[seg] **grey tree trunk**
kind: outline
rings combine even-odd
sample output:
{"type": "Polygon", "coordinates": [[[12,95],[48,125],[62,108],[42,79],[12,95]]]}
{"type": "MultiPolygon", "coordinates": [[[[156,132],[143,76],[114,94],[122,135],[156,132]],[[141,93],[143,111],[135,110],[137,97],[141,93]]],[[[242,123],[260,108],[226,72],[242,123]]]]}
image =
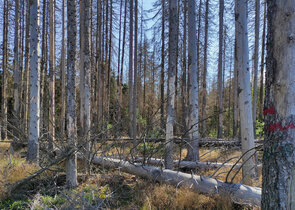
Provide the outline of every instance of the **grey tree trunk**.
{"type": "Polygon", "coordinates": [[[17,119],[18,117],[19,119],[20,103],[20,77],[19,58],[19,36],[18,38],[19,32],[19,0],[15,0],[15,27],[14,46],[14,89],[14,113],[17,119]]]}
{"type": "Polygon", "coordinates": [[[132,113],[133,107],[133,0],[130,0],[130,12],[130,17],[129,22],[130,20],[129,42],[129,73],[128,77],[129,95],[129,128],[130,136],[133,137],[132,131],[133,131],[132,123],[133,119],[133,111],[132,113]]]}
{"type": "Polygon", "coordinates": [[[169,3],[169,40],[168,71],[168,79],[167,102],[167,113],[166,130],[165,163],[165,168],[170,170],[173,166],[173,139],[174,135],[173,130],[175,114],[174,106],[175,104],[175,83],[176,61],[176,56],[177,34],[177,29],[175,26],[177,19],[177,0],[170,0],[169,3]]]}
{"type": "Polygon", "coordinates": [[[206,120],[204,120],[206,117],[206,113],[207,95],[207,82],[206,84],[207,78],[207,52],[208,40],[208,36],[209,14],[209,0],[206,0],[205,23],[205,27],[204,46],[204,65],[203,67],[204,69],[202,77],[202,106],[201,110],[202,116],[202,120],[203,120],[201,124],[202,124],[202,135],[203,137],[206,136],[207,132],[206,120]]]}
{"type": "Polygon", "coordinates": [[[165,0],[162,0],[161,4],[162,10],[162,14],[161,33],[161,70],[160,89],[160,104],[161,122],[161,128],[164,129],[165,122],[164,119],[164,106],[165,102],[164,95],[164,79],[165,57],[165,19],[165,0]]]}
{"type": "Polygon", "coordinates": [[[295,90],[294,86],[295,80],[295,48],[294,44],[295,16],[295,1],[286,1],[278,0],[276,1],[268,1],[267,8],[268,32],[267,57],[266,61],[267,69],[266,73],[265,104],[264,112],[265,118],[265,134],[263,160],[262,209],[295,209],[295,202],[294,198],[295,192],[295,161],[294,157],[295,151],[295,145],[294,141],[295,137],[295,104],[294,100],[295,94],[295,90]]]}
{"type": "Polygon", "coordinates": [[[223,136],[223,84],[223,76],[222,71],[223,65],[222,61],[223,53],[223,24],[224,4],[224,0],[220,0],[219,3],[219,49],[218,68],[218,106],[219,108],[218,123],[217,138],[222,138],[223,136]]]}
{"type": "MultiPolygon", "coordinates": [[[[67,26],[67,138],[68,148],[70,149],[74,148],[77,142],[76,125],[75,98],[76,100],[75,87],[75,82],[76,68],[75,64],[76,56],[76,35],[77,31],[76,14],[76,0],[67,0],[67,21],[68,19],[67,26]]],[[[66,180],[68,188],[76,187],[78,183],[77,182],[77,157],[75,153],[68,158],[66,165],[66,180]]]]}
{"type": "Polygon", "coordinates": [[[189,130],[190,128],[189,134],[189,138],[188,153],[186,159],[188,160],[195,161],[199,161],[199,152],[198,129],[198,89],[197,74],[198,76],[197,67],[197,52],[196,21],[196,5],[195,0],[188,0],[188,71],[190,72],[189,85],[189,130]]]}
{"type": "Polygon", "coordinates": [[[49,81],[50,79],[49,86],[49,140],[49,148],[52,149],[54,148],[55,136],[55,0],[50,0],[49,3],[49,26],[50,30],[49,35],[49,81]]]}
{"type": "Polygon", "coordinates": [[[244,163],[242,170],[244,183],[249,184],[252,182],[252,178],[256,176],[255,163],[255,150],[253,149],[255,146],[254,141],[253,122],[252,117],[251,96],[250,81],[249,58],[248,38],[247,21],[247,0],[235,0],[235,22],[236,48],[235,61],[237,65],[238,77],[238,87],[239,109],[241,125],[241,133],[242,153],[245,154],[243,159],[244,163]]]}
{"type": "MultiPolygon", "coordinates": [[[[234,71],[233,88],[233,137],[236,138],[238,134],[237,129],[238,131],[238,111],[239,113],[238,106],[238,64],[236,58],[234,61],[234,71]]],[[[237,55],[237,43],[236,38],[235,36],[234,54],[237,55]]]]}
{"type": "Polygon", "coordinates": [[[34,162],[38,163],[39,155],[39,143],[40,121],[40,73],[39,50],[39,14],[38,16],[39,8],[39,0],[31,0],[30,3],[30,54],[29,70],[30,72],[30,98],[29,129],[28,146],[27,161],[34,162]]]}
{"type": "Polygon", "coordinates": [[[256,115],[257,103],[257,92],[258,74],[258,60],[259,42],[259,34],[260,16],[260,0],[255,0],[255,37],[254,56],[254,70],[253,75],[254,73],[253,88],[253,95],[252,108],[253,120],[254,138],[256,138],[256,119],[257,113],[256,115]]]}

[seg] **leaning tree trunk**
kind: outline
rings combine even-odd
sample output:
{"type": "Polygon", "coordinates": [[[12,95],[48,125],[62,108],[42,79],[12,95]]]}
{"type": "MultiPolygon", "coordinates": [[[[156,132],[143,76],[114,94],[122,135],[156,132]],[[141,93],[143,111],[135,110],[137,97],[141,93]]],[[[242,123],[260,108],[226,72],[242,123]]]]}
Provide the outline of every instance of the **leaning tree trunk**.
{"type": "Polygon", "coordinates": [[[197,42],[196,31],[196,5],[195,0],[189,0],[188,3],[188,71],[190,72],[189,85],[189,127],[190,131],[189,132],[189,136],[188,153],[186,159],[193,161],[199,161],[199,152],[198,129],[198,89],[197,74],[198,76],[197,67],[197,45],[196,40],[197,42]]]}
{"type": "Polygon", "coordinates": [[[174,135],[173,131],[175,112],[174,108],[175,102],[174,104],[175,96],[175,80],[176,64],[176,60],[177,30],[174,26],[177,20],[177,0],[170,0],[169,3],[169,40],[168,73],[168,79],[167,102],[167,110],[166,131],[166,135],[165,158],[165,168],[170,169],[173,167],[173,135],[174,135]]]}
{"type": "Polygon", "coordinates": [[[224,0],[220,0],[219,9],[219,49],[218,68],[218,105],[219,109],[218,120],[218,125],[217,138],[222,138],[223,136],[223,84],[222,86],[223,82],[222,68],[224,64],[222,63],[223,49],[223,22],[224,4],[224,0]]]}
{"type": "Polygon", "coordinates": [[[295,27],[295,1],[286,1],[278,0],[276,1],[268,1],[268,9],[267,13],[268,23],[268,33],[267,56],[266,64],[267,66],[265,96],[265,106],[264,110],[265,120],[265,135],[263,160],[262,209],[295,209],[295,202],[294,198],[295,192],[295,161],[294,157],[295,151],[295,104],[294,100],[295,94],[295,90],[294,86],[295,80],[295,48],[294,41],[295,37],[294,33],[295,27]]]}
{"type": "MultiPolygon", "coordinates": [[[[67,28],[67,87],[67,141],[69,149],[73,149],[75,147],[77,139],[76,130],[76,122],[75,101],[76,97],[75,92],[75,80],[76,68],[75,64],[76,50],[76,35],[77,31],[76,16],[76,0],[67,0],[67,21],[68,19],[67,28]]],[[[77,186],[77,158],[76,154],[72,154],[68,159],[66,165],[66,176],[67,186],[71,188],[77,186]]]]}
{"type": "Polygon", "coordinates": [[[236,42],[235,61],[237,66],[238,76],[238,90],[239,106],[241,126],[241,133],[242,153],[245,154],[243,159],[244,163],[243,170],[243,179],[246,184],[250,184],[253,177],[256,176],[255,163],[255,150],[253,149],[255,146],[254,141],[253,122],[252,117],[251,96],[250,81],[249,58],[248,40],[247,21],[247,1],[235,0],[235,15],[236,19],[235,23],[236,27],[235,31],[236,37],[236,42]]]}
{"type": "Polygon", "coordinates": [[[38,16],[39,4],[39,0],[30,0],[30,37],[31,35],[30,44],[30,60],[29,64],[30,78],[30,100],[29,127],[28,148],[27,161],[38,162],[39,156],[39,143],[40,121],[40,73],[39,50],[39,20],[38,16]]]}

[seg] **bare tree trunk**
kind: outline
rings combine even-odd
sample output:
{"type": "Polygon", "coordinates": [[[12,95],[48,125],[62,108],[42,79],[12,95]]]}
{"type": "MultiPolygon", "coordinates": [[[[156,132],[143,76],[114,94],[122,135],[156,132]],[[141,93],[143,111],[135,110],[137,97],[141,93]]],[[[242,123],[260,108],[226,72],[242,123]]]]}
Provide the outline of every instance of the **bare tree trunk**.
{"type": "Polygon", "coordinates": [[[195,0],[188,0],[188,69],[190,73],[189,84],[189,129],[191,129],[189,133],[189,138],[188,153],[186,159],[193,161],[199,161],[199,151],[198,128],[198,89],[197,74],[198,76],[197,67],[197,53],[196,20],[196,4],[195,0]]]}
{"type": "Polygon", "coordinates": [[[256,119],[257,113],[256,115],[257,103],[257,95],[258,71],[258,60],[259,42],[259,34],[260,16],[260,0],[255,0],[255,37],[254,56],[254,68],[253,75],[254,73],[253,88],[253,95],[252,108],[253,120],[254,138],[256,138],[256,119]]]}
{"type": "Polygon", "coordinates": [[[224,0],[220,0],[219,3],[219,49],[218,68],[218,108],[219,106],[218,125],[217,138],[222,138],[223,136],[223,88],[222,83],[223,85],[222,70],[222,65],[223,67],[222,59],[223,53],[222,55],[223,49],[223,24],[224,4],[224,0]]]}
{"type": "MultiPolygon", "coordinates": [[[[234,71],[233,88],[233,97],[234,95],[233,104],[233,138],[236,138],[238,134],[237,129],[238,131],[238,64],[235,58],[234,63],[234,71]]],[[[235,36],[234,54],[234,58],[237,54],[237,41],[235,36]]]]}
{"type": "Polygon", "coordinates": [[[235,61],[237,62],[238,72],[238,87],[239,91],[238,93],[241,124],[241,133],[242,153],[245,154],[243,159],[244,163],[242,171],[243,171],[243,177],[244,183],[249,184],[252,182],[252,178],[256,176],[255,163],[255,150],[253,149],[255,146],[254,142],[253,121],[252,116],[251,97],[249,63],[248,35],[247,24],[247,1],[243,1],[235,0],[235,17],[237,17],[235,23],[236,27],[235,31],[236,37],[236,48],[235,61]]]}
{"type": "Polygon", "coordinates": [[[133,0],[130,0],[130,20],[129,18],[130,23],[129,42],[129,73],[128,77],[129,77],[128,83],[129,89],[129,127],[130,136],[133,137],[132,131],[133,131],[132,123],[133,119],[133,115],[132,117],[133,111],[132,112],[133,108],[133,0]]]}
{"type": "Polygon", "coordinates": [[[49,25],[50,29],[49,38],[49,77],[50,81],[49,88],[49,140],[49,148],[52,149],[54,148],[55,136],[55,0],[50,0],[49,3],[49,25]]]}
{"type": "Polygon", "coordinates": [[[108,50],[109,48],[108,59],[108,66],[107,64],[108,73],[107,92],[108,90],[107,95],[107,112],[108,120],[110,120],[110,114],[109,109],[110,111],[110,107],[111,87],[111,67],[112,49],[112,37],[113,19],[113,2],[114,1],[110,0],[110,26],[109,41],[109,45],[108,50]]]}
{"type": "MultiPolygon", "coordinates": [[[[74,148],[77,142],[76,125],[75,98],[76,100],[75,87],[75,80],[76,68],[75,64],[76,50],[76,35],[77,31],[76,16],[76,0],[67,0],[67,21],[68,19],[67,26],[67,122],[67,137],[68,137],[67,141],[69,149],[74,148]]],[[[71,188],[76,187],[78,183],[77,182],[77,157],[75,153],[68,158],[66,165],[66,178],[67,186],[71,188]]]]}
{"type": "Polygon", "coordinates": [[[263,95],[264,90],[263,86],[264,70],[264,60],[265,48],[265,44],[266,26],[266,15],[267,17],[266,10],[266,1],[264,1],[264,15],[263,26],[262,39],[261,56],[260,73],[260,90],[259,103],[259,117],[262,121],[263,117],[263,95]]]}
{"type": "Polygon", "coordinates": [[[118,51],[118,59],[117,64],[118,62],[117,77],[117,92],[116,96],[117,102],[117,108],[116,106],[117,112],[117,117],[118,123],[120,120],[120,114],[119,110],[121,105],[120,102],[120,91],[121,87],[120,80],[120,67],[121,49],[121,37],[122,19],[122,14],[123,0],[121,0],[120,3],[120,7],[119,24],[119,34],[118,51]]]}
{"type": "Polygon", "coordinates": [[[133,132],[132,130],[133,142],[135,146],[136,144],[137,126],[136,127],[137,109],[137,66],[138,68],[137,59],[138,58],[137,51],[138,41],[137,37],[138,33],[138,0],[134,0],[135,2],[135,8],[134,12],[135,14],[134,39],[134,70],[133,89],[133,117],[132,126],[133,132]]]}
{"type": "Polygon", "coordinates": [[[39,20],[38,16],[39,4],[39,0],[30,0],[30,38],[31,36],[30,43],[30,62],[29,66],[30,74],[30,102],[29,125],[29,130],[28,147],[27,160],[29,161],[38,163],[39,155],[39,143],[40,121],[40,73],[39,50],[39,20]]]}
{"type": "Polygon", "coordinates": [[[294,86],[295,76],[294,72],[295,60],[294,52],[295,52],[294,42],[295,14],[291,11],[295,10],[295,1],[268,1],[267,8],[268,32],[267,57],[266,61],[267,69],[266,73],[265,104],[264,112],[265,118],[265,134],[263,160],[262,209],[295,209],[295,203],[294,199],[295,189],[295,161],[294,157],[295,145],[294,141],[295,135],[295,105],[294,101],[295,91],[294,86]]]}
{"type": "Polygon", "coordinates": [[[61,94],[61,114],[60,118],[61,126],[61,135],[64,136],[65,132],[65,121],[66,115],[65,117],[66,111],[66,77],[66,71],[65,66],[66,68],[65,52],[66,54],[65,45],[65,4],[65,0],[62,0],[62,39],[61,58],[61,87],[62,85],[61,94]]]}
{"type": "Polygon", "coordinates": [[[8,0],[4,0],[4,4],[3,23],[3,60],[2,67],[3,71],[2,82],[2,118],[3,124],[2,128],[3,134],[3,139],[7,139],[7,100],[8,76],[8,39],[9,19],[9,4],[8,0]]]}
{"type": "Polygon", "coordinates": [[[14,112],[15,116],[17,119],[21,116],[19,115],[20,107],[20,100],[19,102],[20,96],[20,85],[19,87],[20,81],[20,77],[19,58],[19,15],[19,0],[15,0],[15,27],[14,46],[14,89],[14,112]]]}
{"type": "Polygon", "coordinates": [[[165,122],[164,121],[164,106],[165,102],[164,95],[164,80],[165,56],[165,0],[162,0],[162,16],[161,33],[161,71],[160,88],[160,105],[161,123],[161,128],[164,129],[165,122]]]}
{"type": "Polygon", "coordinates": [[[202,113],[202,135],[203,137],[206,136],[207,132],[206,120],[205,120],[207,115],[206,114],[207,95],[207,58],[208,40],[208,36],[209,14],[209,0],[206,0],[205,21],[205,27],[204,46],[204,68],[202,80],[202,109],[201,107],[202,113]]]}
{"type": "Polygon", "coordinates": [[[173,130],[175,114],[174,106],[175,104],[174,99],[175,101],[175,80],[176,64],[176,60],[177,30],[174,25],[177,20],[177,0],[170,0],[169,3],[169,44],[168,67],[168,79],[167,102],[167,113],[166,130],[165,163],[165,168],[170,170],[173,166],[173,140],[174,135],[173,130]]]}

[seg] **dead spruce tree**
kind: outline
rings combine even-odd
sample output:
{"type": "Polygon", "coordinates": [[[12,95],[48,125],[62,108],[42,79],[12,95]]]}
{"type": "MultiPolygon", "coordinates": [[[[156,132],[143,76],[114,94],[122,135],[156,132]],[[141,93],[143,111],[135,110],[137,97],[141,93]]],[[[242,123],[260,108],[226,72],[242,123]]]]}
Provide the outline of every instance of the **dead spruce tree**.
{"type": "Polygon", "coordinates": [[[265,103],[264,113],[265,117],[265,132],[263,162],[262,209],[295,209],[295,161],[294,157],[295,153],[295,104],[294,100],[295,96],[295,46],[294,42],[295,18],[295,1],[270,0],[267,6],[268,31],[267,58],[266,62],[267,68],[266,74],[265,103]]]}

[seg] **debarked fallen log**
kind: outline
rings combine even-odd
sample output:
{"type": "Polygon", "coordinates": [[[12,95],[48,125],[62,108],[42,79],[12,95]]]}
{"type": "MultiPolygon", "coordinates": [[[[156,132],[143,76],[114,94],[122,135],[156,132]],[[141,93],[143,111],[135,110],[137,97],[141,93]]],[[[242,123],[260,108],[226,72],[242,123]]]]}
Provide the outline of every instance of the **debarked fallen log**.
{"type": "MultiPolygon", "coordinates": [[[[183,186],[187,186],[194,190],[194,191],[211,195],[218,194],[225,195],[225,194],[229,195],[233,202],[240,204],[254,206],[260,206],[261,198],[261,188],[253,187],[245,185],[234,183],[227,183],[211,178],[189,174],[165,169],[158,168],[153,166],[144,165],[136,163],[132,163],[125,161],[103,157],[98,156],[94,156],[92,163],[98,165],[110,168],[118,168],[122,171],[144,178],[152,180],[166,183],[178,187],[183,186]]],[[[82,157],[78,155],[78,157],[82,157]]]]}
{"type": "MultiPolygon", "coordinates": [[[[196,168],[203,169],[212,169],[224,167],[236,169],[238,169],[243,166],[239,163],[236,164],[230,163],[223,162],[225,163],[213,162],[203,162],[197,161],[199,162],[189,161],[184,161],[174,160],[174,166],[177,167],[181,168],[198,169],[196,168]]],[[[136,162],[142,162],[144,161],[149,164],[156,165],[161,165],[165,162],[164,161],[163,159],[153,158],[146,158],[145,161],[143,157],[137,157],[133,160],[136,162]]],[[[258,164],[257,167],[261,169],[262,168],[262,164],[258,164]]]]}

